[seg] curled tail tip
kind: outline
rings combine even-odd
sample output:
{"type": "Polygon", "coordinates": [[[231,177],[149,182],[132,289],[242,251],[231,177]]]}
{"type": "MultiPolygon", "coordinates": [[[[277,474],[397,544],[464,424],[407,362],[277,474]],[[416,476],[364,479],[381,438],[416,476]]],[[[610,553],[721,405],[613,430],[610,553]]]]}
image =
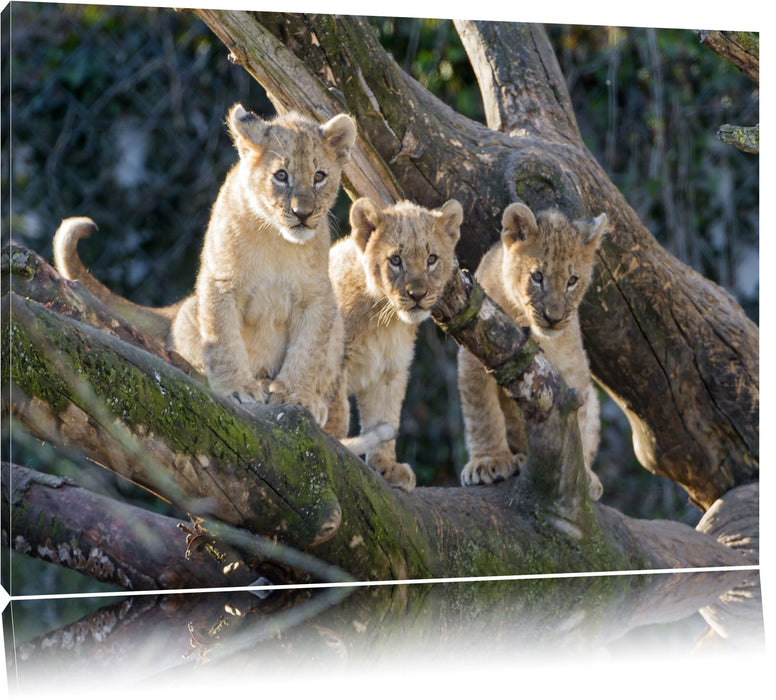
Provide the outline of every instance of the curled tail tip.
{"type": "Polygon", "coordinates": [[[63,219],[53,238],[53,255],[56,268],[67,278],[71,279],[79,273],[80,267],[76,249],[78,241],[82,238],[88,237],[98,228],[94,221],[88,217],[71,217],[63,219]]]}
{"type": "Polygon", "coordinates": [[[57,239],[61,240],[65,236],[75,236],[76,240],[82,238],[87,237],[99,228],[96,224],[90,217],[70,217],[62,220],[59,227],[56,232],[54,238],[56,242],[57,239]]]}

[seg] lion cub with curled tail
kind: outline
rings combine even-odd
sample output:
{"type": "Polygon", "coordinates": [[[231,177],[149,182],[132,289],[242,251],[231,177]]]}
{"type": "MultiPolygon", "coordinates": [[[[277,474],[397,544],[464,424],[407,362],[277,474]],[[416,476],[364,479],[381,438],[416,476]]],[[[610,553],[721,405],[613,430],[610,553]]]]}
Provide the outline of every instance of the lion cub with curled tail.
{"type": "MultiPolygon", "coordinates": [[[[430,210],[405,201],[383,209],[367,197],[355,201],[350,210],[351,234],[331,248],[329,268],[335,295],[345,326],[345,366],[342,385],[329,413],[329,431],[338,437],[347,434],[349,423],[348,395],[355,394],[358,403],[362,435],[381,423],[386,423],[398,431],[401,409],[405,394],[418,326],[428,316],[439,294],[443,291],[454,265],[454,251],[463,217],[462,206],[455,200],[449,200],[438,209],[430,210]]],[[[414,489],[416,478],[410,466],[396,461],[395,442],[392,438],[366,453],[366,461],[392,485],[405,490],[414,489]]]]}
{"type": "Polygon", "coordinates": [[[338,192],[341,172],[355,143],[356,127],[351,117],[341,114],[322,125],[293,112],[267,122],[237,104],[228,113],[227,121],[240,161],[230,170],[216,200],[205,237],[195,292],[181,303],[160,309],[135,306],[111,293],[84,269],[76,253],[77,240],[96,228],[89,219],[67,219],[60,227],[54,241],[56,267],[67,277],[78,280],[120,314],[129,308],[132,321],[153,334],[171,326],[172,347],[198,370],[204,372],[213,388],[246,404],[296,402],[308,408],[321,426],[327,423],[328,408],[341,374],[344,341],[342,319],[338,312],[328,274],[330,238],[328,215],[338,192]]]}
{"type": "MultiPolygon", "coordinates": [[[[476,277],[484,289],[519,325],[528,326],[541,348],[569,386],[579,390],[584,402],[577,414],[591,498],[598,500],[604,489],[591,467],[598,448],[600,430],[599,405],[580,331],[578,308],[591,279],[597,250],[607,227],[607,218],[604,213],[595,218],[572,221],[556,210],[542,211],[536,217],[524,204],[516,203],[506,208],[503,214],[501,240],[486,253],[477,269],[476,277]]],[[[505,394],[473,355],[461,346],[458,361],[458,379],[469,459],[461,474],[462,485],[489,483],[503,479],[518,471],[526,459],[526,438],[522,415],[516,404],[505,394]]]]}

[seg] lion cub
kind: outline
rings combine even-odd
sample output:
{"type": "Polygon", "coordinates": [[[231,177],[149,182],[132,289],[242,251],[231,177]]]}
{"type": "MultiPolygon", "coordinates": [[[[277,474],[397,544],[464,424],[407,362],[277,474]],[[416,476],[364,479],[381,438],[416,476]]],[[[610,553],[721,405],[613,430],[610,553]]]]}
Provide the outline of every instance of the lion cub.
{"type": "MultiPolygon", "coordinates": [[[[526,205],[515,203],[506,208],[503,214],[501,240],[486,253],[477,269],[476,276],[485,291],[520,325],[529,326],[541,348],[569,386],[579,389],[584,403],[577,413],[591,497],[596,500],[602,495],[602,485],[591,468],[598,447],[600,428],[598,399],[591,378],[587,356],[583,347],[578,317],[578,307],[591,279],[597,249],[607,226],[605,213],[593,219],[571,221],[557,210],[542,211],[536,217],[526,205]]],[[[474,356],[461,346],[459,352],[458,379],[469,459],[461,474],[462,485],[494,482],[517,472],[525,461],[526,439],[522,415],[518,407],[499,387],[474,356]]]]}
{"type": "MultiPolygon", "coordinates": [[[[344,342],[342,320],[338,312],[328,274],[330,232],[327,218],[339,189],[340,175],[355,142],[356,129],[353,120],[344,113],[321,125],[292,112],[267,122],[237,104],[229,112],[227,121],[240,161],[230,170],[216,200],[205,237],[194,294],[180,304],[160,310],[140,307],[153,322],[164,316],[171,320],[172,347],[197,369],[204,372],[213,388],[246,404],[296,402],[308,407],[319,424],[326,425],[329,403],[340,377],[344,342]]],[[[83,269],[76,252],[77,238],[84,235],[83,218],[64,221],[54,239],[56,265],[65,276],[78,279],[102,299],[112,294],[83,269]]]]}
{"type": "MultiPolygon", "coordinates": [[[[354,394],[358,402],[362,435],[382,422],[398,429],[418,325],[429,316],[434,303],[446,284],[453,268],[455,246],[459,238],[463,212],[457,200],[449,200],[439,209],[429,210],[404,200],[384,209],[366,197],[355,201],[350,210],[351,234],[331,248],[329,268],[335,295],[345,326],[345,367],[342,386],[330,410],[330,432],[339,437],[347,434],[349,419],[348,395],[354,394]]],[[[394,439],[382,443],[367,453],[366,462],[396,487],[411,491],[415,484],[415,475],[409,465],[396,462],[395,443],[394,439]]]]}

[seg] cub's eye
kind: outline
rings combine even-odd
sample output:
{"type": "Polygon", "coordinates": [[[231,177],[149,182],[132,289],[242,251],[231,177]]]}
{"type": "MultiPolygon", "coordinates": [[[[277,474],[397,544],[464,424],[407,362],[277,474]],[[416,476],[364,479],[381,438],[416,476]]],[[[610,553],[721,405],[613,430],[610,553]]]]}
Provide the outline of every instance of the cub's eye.
{"type": "Polygon", "coordinates": [[[278,182],[283,184],[287,183],[289,178],[288,173],[284,169],[280,169],[274,173],[273,178],[278,182]]]}
{"type": "Polygon", "coordinates": [[[396,268],[400,268],[402,265],[402,259],[400,255],[394,253],[389,259],[390,265],[396,268]]]}
{"type": "Polygon", "coordinates": [[[437,262],[438,258],[438,256],[434,254],[430,254],[427,259],[427,266],[430,266],[429,267],[433,265],[437,262]]]}
{"type": "Polygon", "coordinates": [[[313,177],[313,180],[315,184],[319,184],[325,181],[327,177],[327,173],[326,173],[322,171],[316,171],[313,177]]]}
{"type": "Polygon", "coordinates": [[[578,276],[574,275],[573,275],[568,279],[567,283],[567,287],[570,288],[574,286],[575,286],[578,281],[578,276]]]}
{"type": "Polygon", "coordinates": [[[543,275],[541,271],[536,271],[531,274],[531,278],[534,282],[538,284],[542,284],[543,280],[543,275]]]}

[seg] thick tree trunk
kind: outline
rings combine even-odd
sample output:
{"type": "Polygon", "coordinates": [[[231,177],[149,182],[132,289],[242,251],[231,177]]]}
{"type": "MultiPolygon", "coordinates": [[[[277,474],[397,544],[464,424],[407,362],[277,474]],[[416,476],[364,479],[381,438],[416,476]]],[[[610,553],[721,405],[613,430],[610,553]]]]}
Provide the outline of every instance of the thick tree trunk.
{"type": "MultiPolygon", "coordinates": [[[[307,411],[292,405],[268,407],[254,414],[210,392],[206,386],[161,359],[148,344],[143,349],[99,329],[50,310],[45,295],[56,273],[43,261],[12,248],[4,252],[7,293],[3,296],[3,381],[14,388],[3,407],[38,437],[56,444],[75,444],[87,456],[164,497],[184,512],[205,520],[203,535],[240,551],[246,564],[259,570],[274,553],[282,561],[286,552],[255,545],[249,532],[316,558],[361,581],[535,573],[746,564],[746,559],[709,537],[681,524],[632,520],[605,506],[590,503],[580,481],[581,461],[573,458],[579,434],[574,430],[555,445],[558,452],[566,445],[572,458],[550,463],[548,449],[538,442],[538,452],[548,458],[514,479],[489,488],[418,489],[409,494],[391,488],[361,461],[319,429],[307,411]],[[23,274],[28,299],[15,293],[14,272],[23,274]],[[36,278],[49,281],[38,289],[36,278]]],[[[535,390],[548,387],[563,406],[569,397],[553,369],[541,366],[541,355],[496,307],[488,328],[487,297],[476,315],[465,276],[454,279],[437,316],[473,352],[494,365],[496,373],[521,401],[535,390]],[[520,353],[504,365],[503,347],[516,348],[523,345],[525,363],[532,363],[547,379],[535,387],[514,378],[520,353]],[[498,340],[487,353],[471,339],[481,336],[498,340]]],[[[568,431],[568,411],[527,410],[532,436],[547,429],[568,431]]],[[[304,557],[279,572],[288,580],[327,579],[327,566],[310,567],[304,557]]],[[[93,299],[77,284],[70,284],[71,305],[88,318],[93,299]]]]}
{"type": "Polygon", "coordinates": [[[542,27],[509,23],[457,22],[482,88],[490,128],[464,118],[437,100],[401,70],[380,45],[364,18],[201,10],[197,12],[230,49],[232,57],[265,86],[278,110],[296,109],[322,118],[343,110],[357,117],[360,158],[346,173],[347,187],[359,195],[371,194],[377,181],[390,184],[383,197],[407,196],[429,207],[455,196],[465,207],[465,224],[458,252],[461,264],[473,270],[485,249],[496,239],[502,210],[518,198],[536,210],[555,205],[574,218],[606,212],[613,227],[599,254],[600,264],[580,317],[594,375],[624,410],[633,428],[635,454],[645,468],[683,484],[693,501],[705,510],[731,487],[757,480],[759,468],[758,330],[730,295],[662,250],[581,142],[563,80],[542,27]]]}

